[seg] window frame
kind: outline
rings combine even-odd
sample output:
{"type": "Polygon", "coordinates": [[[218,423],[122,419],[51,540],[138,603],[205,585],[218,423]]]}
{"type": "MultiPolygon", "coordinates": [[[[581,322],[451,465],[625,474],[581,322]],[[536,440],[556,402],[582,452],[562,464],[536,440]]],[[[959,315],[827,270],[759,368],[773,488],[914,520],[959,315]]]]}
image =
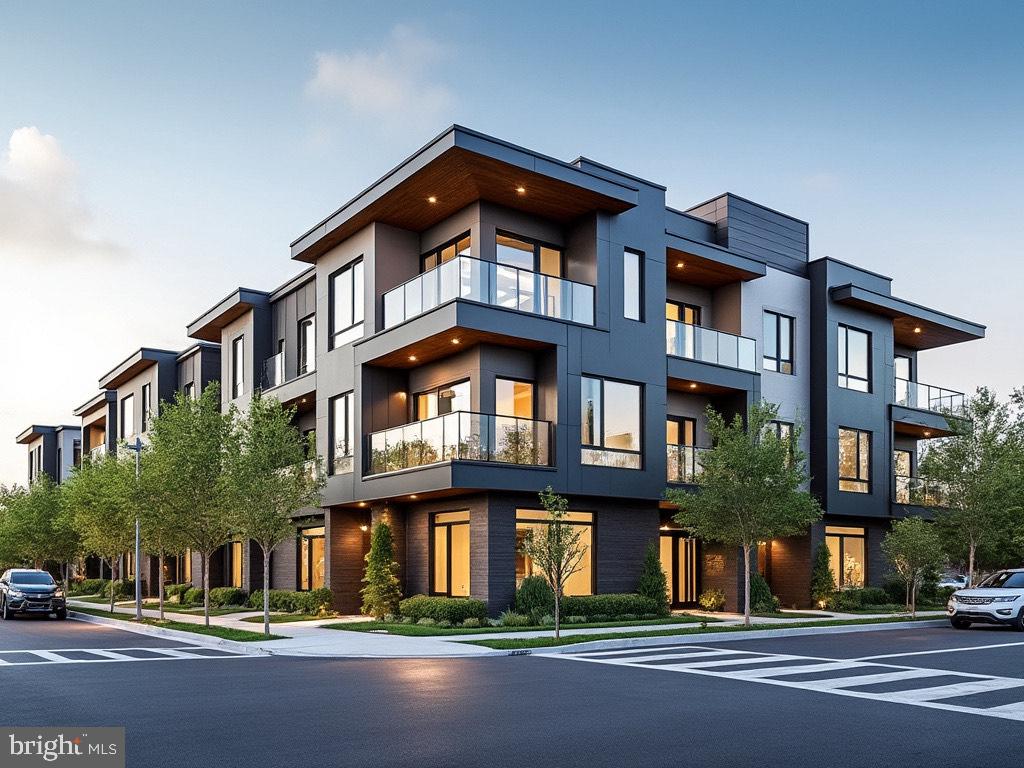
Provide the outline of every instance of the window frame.
{"type": "Polygon", "coordinates": [[[150,426],[150,419],[152,411],[152,383],[144,383],[141,389],[141,404],[142,408],[141,415],[140,433],[145,434],[150,426]]]}
{"type": "MultiPolygon", "coordinates": [[[[325,559],[327,546],[326,537],[326,523],[303,525],[297,527],[296,534],[296,592],[308,592],[313,590],[313,571],[314,565],[312,557],[312,544],[307,545],[310,557],[305,562],[303,556],[303,546],[304,540],[311,542],[315,539],[323,539],[324,543],[325,559]],[[307,535],[305,531],[323,529],[324,533],[316,535],[307,535]],[[303,569],[305,571],[308,587],[302,588],[303,569]]],[[[326,562],[325,564],[325,585],[326,583],[326,562]]]]}
{"type": "Polygon", "coordinates": [[[565,247],[535,238],[522,235],[504,229],[495,229],[495,263],[499,266],[511,267],[522,270],[523,268],[513,264],[509,264],[498,260],[497,251],[498,246],[497,239],[501,237],[507,237],[533,246],[533,267],[531,271],[536,274],[540,274],[559,279],[566,279],[565,247]],[[541,248],[557,251],[559,258],[559,274],[551,275],[541,270],[541,248]]]}
{"type": "Polygon", "coordinates": [[[435,512],[430,515],[429,525],[428,548],[429,592],[430,596],[459,597],[472,597],[472,543],[470,540],[469,587],[469,595],[452,595],[452,528],[463,525],[470,529],[470,537],[472,517],[471,511],[467,509],[454,509],[435,512]],[[439,529],[443,529],[446,537],[446,591],[438,591],[436,587],[436,537],[439,529]],[[439,516],[455,513],[466,513],[468,519],[456,521],[436,522],[439,516]]]}
{"type": "Polygon", "coordinates": [[[857,585],[850,586],[843,584],[843,561],[845,546],[845,539],[860,539],[863,543],[863,551],[864,555],[862,566],[863,574],[861,588],[869,583],[868,578],[868,568],[869,564],[867,540],[867,529],[860,526],[825,526],[825,544],[827,549],[829,538],[834,538],[838,540],[839,561],[837,571],[839,575],[837,582],[837,589],[859,588],[857,585]],[[863,532],[859,534],[845,532],[840,533],[836,532],[829,533],[829,528],[857,528],[863,532]]]}
{"type": "Polygon", "coordinates": [[[519,377],[496,374],[494,378],[495,412],[495,416],[503,418],[511,418],[537,420],[537,384],[535,380],[519,377]],[[501,414],[497,413],[497,390],[499,381],[530,385],[531,389],[531,407],[532,414],[528,417],[523,417],[506,414],[501,414]]]}
{"type": "Polygon", "coordinates": [[[329,459],[329,474],[348,474],[354,471],[355,425],[354,390],[339,394],[329,399],[328,407],[329,459]],[[347,399],[348,403],[344,409],[346,434],[349,453],[343,455],[339,458],[352,458],[351,469],[339,472],[336,463],[339,457],[336,453],[337,442],[336,437],[338,428],[336,416],[336,402],[347,399]]]}
{"type": "Polygon", "coordinates": [[[666,320],[669,320],[696,327],[702,327],[702,306],[682,301],[666,298],[666,320]],[[680,317],[685,317],[686,310],[690,310],[694,315],[696,322],[692,323],[688,323],[683,319],[668,318],[667,311],[669,306],[675,307],[679,312],[680,317]]]}
{"type": "Polygon", "coordinates": [[[787,375],[795,375],[795,317],[774,310],[764,309],[763,314],[762,341],[762,369],[787,375]],[[770,319],[774,321],[775,335],[775,355],[768,354],[767,340],[764,333],[764,323],[770,319]],[[781,349],[783,336],[782,329],[784,319],[788,322],[788,335],[789,357],[783,357],[781,349]],[[785,364],[789,365],[789,371],[783,370],[785,364]]]}
{"type": "Polygon", "coordinates": [[[645,322],[645,284],[645,252],[630,248],[624,248],[623,253],[623,315],[625,319],[640,322],[645,322]],[[626,278],[629,261],[629,257],[634,257],[636,261],[636,317],[630,315],[627,308],[631,298],[628,291],[628,284],[626,278]]]}
{"type": "Polygon", "coordinates": [[[873,492],[872,471],[871,465],[873,457],[873,448],[872,443],[873,433],[869,430],[864,430],[840,425],[837,429],[837,469],[838,491],[845,493],[854,493],[862,495],[869,495],[873,492]],[[858,474],[854,477],[842,476],[842,445],[841,434],[844,430],[855,433],[857,437],[855,445],[856,455],[855,467],[858,474]],[[867,469],[867,478],[860,477],[861,465],[861,450],[866,435],[867,459],[866,463],[867,469]],[[851,483],[864,484],[865,490],[855,490],[841,487],[844,482],[851,483]]]}
{"type": "Polygon", "coordinates": [[[837,384],[839,388],[866,394],[872,394],[872,374],[873,370],[872,347],[872,332],[843,323],[838,323],[837,342],[837,384]],[[850,331],[864,335],[866,339],[866,378],[849,374],[850,362],[850,346],[849,341],[850,331]],[[865,389],[848,386],[851,379],[858,382],[864,382],[865,389]],[[840,357],[839,350],[839,335],[845,336],[842,347],[845,353],[840,357]],[[845,378],[846,384],[842,383],[845,378]]]}
{"type": "Polygon", "coordinates": [[[610,377],[604,377],[581,373],[580,378],[581,451],[581,463],[587,466],[603,466],[590,463],[582,462],[582,451],[589,450],[622,454],[639,457],[639,467],[610,467],[615,468],[631,469],[635,471],[644,469],[644,438],[645,408],[644,387],[643,383],[610,377]],[[607,381],[634,387],[638,389],[638,441],[640,446],[639,450],[609,448],[605,445],[607,423],[605,385],[607,381]],[[600,403],[600,443],[584,443],[583,438],[583,420],[582,416],[583,400],[583,382],[586,378],[600,383],[599,393],[600,403]]]}
{"type": "MultiPolygon", "coordinates": [[[[434,416],[419,417],[419,398],[423,395],[434,394],[438,396],[437,398],[438,406],[440,401],[439,394],[442,390],[453,388],[461,384],[465,383],[469,384],[470,408],[468,412],[472,412],[472,382],[470,377],[465,377],[460,379],[442,384],[428,389],[415,392],[412,396],[412,422],[418,422],[448,414],[442,414],[438,407],[438,413],[434,416]]],[[[448,413],[453,413],[457,411],[452,411],[448,413]]]]}
{"type": "MultiPolygon", "coordinates": [[[[297,336],[298,342],[297,347],[296,376],[301,376],[316,371],[316,313],[312,312],[297,321],[297,336]],[[307,341],[305,330],[306,326],[311,328],[312,339],[307,341]],[[313,346],[310,348],[310,341],[313,346]]],[[[279,341],[279,352],[283,352],[285,343],[283,339],[279,341]]]]}
{"type": "Polygon", "coordinates": [[[244,343],[245,335],[242,334],[232,339],[230,349],[231,381],[231,400],[241,398],[245,393],[245,379],[244,374],[245,356],[244,343]]]}
{"type": "Polygon", "coordinates": [[[692,424],[693,443],[678,442],[673,444],[669,443],[669,445],[674,445],[686,447],[697,447],[697,419],[693,417],[668,414],[666,417],[666,443],[667,441],[667,423],[672,422],[677,424],[680,437],[685,440],[685,425],[692,424]]]}
{"type": "Polygon", "coordinates": [[[185,399],[195,400],[195,382],[186,382],[182,388],[182,394],[185,399]]]}
{"type": "Polygon", "coordinates": [[[452,261],[465,254],[461,254],[458,248],[458,244],[463,240],[468,239],[470,252],[467,256],[472,257],[472,235],[471,231],[466,231],[460,235],[450,239],[431,249],[421,254],[419,263],[420,267],[420,274],[423,274],[439,267],[447,261],[441,261],[442,252],[450,246],[455,246],[455,255],[448,261],[452,261]],[[432,257],[436,257],[436,262],[433,266],[427,267],[427,260],[432,257]]]}
{"type": "MultiPolygon", "coordinates": [[[[357,337],[347,338],[348,334],[353,333],[355,329],[365,324],[365,303],[363,293],[365,293],[365,270],[364,257],[361,255],[336,270],[328,276],[328,331],[329,351],[355,341],[357,337]],[[352,321],[349,325],[339,328],[337,314],[337,298],[338,284],[340,279],[347,279],[347,284],[352,300],[352,321]],[[356,270],[358,266],[361,273],[361,281],[363,285],[363,291],[356,295],[355,284],[356,270]],[[343,273],[347,273],[347,277],[343,278],[343,273]]],[[[361,330],[359,337],[363,335],[361,330]]]]}
{"type": "MultiPolygon", "coordinates": [[[[594,510],[578,509],[571,509],[566,512],[570,515],[584,514],[590,516],[587,521],[569,519],[564,522],[570,525],[588,526],[591,530],[591,534],[589,547],[590,553],[590,595],[597,595],[598,555],[598,515],[594,510]]],[[[550,524],[550,514],[545,510],[532,507],[518,507],[514,509],[513,526],[513,537],[515,548],[513,556],[514,561],[519,552],[515,533],[520,522],[531,524],[541,523],[550,524]]],[[[513,569],[513,580],[517,588],[516,578],[515,569],[513,569]]]]}
{"type": "Polygon", "coordinates": [[[126,440],[130,437],[136,436],[134,413],[134,393],[130,393],[121,398],[119,405],[119,411],[118,415],[119,419],[118,427],[119,439],[126,440]],[[130,412],[132,431],[130,434],[126,431],[125,416],[126,411],[130,412]],[[126,403],[129,406],[126,410],[126,403]]]}

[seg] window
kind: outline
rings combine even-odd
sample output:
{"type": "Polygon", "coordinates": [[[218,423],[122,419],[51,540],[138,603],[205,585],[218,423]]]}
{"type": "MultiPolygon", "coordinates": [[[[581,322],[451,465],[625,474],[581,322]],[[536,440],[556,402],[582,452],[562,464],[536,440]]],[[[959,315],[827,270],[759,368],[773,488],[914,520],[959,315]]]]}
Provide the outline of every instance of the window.
{"type": "Polygon", "coordinates": [[[701,469],[699,452],[695,448],[696,420],[692,418],[669,416],[666,422],[667,468],[667,478],[669,482],[688,483],[694,482],[701,469]]]}
{"type": "Polygon", "coordinates": [[[128,395],[121,399],[120,412],[120,426],[119,437],[123,440],[127,439],[135,435],[134,411],[134,395],[128,395]]]}
{"type": "MultiPolygon", "coordinates": [[[[572,525],[573,530],[581,532],[580,542],[584,545],[586,551],[580,563],[581,568],[568,579],[564,591],[566,595],[588,595],[593,593],[593,514],[582,512],[567,512],[565,520],[572,525]]],[[[516,580],[517,587],[526,576],[539,575],[532,560],[522,552],[522,545],[529,530],[541,530],[550,523],[548,514],[542,510],[516,509],[516,551],[515,558],[516,580]]]]}
{"type": "Polygon", "coordinates": [[[534,386],[532,382],[515,380],[503,378],[495,378],[495,413],[499,416],[515,417],[527,419],[534,419],[534,386]]]}
{"type": "Polygon", "coordinates": [[[560,248],[498,231],[496,235],[496,259],[498,263],[555,277],[561,277],[563,273],[563,252],[560,248]]]}
{"type": "Polygon", "coordinates": [[[142,409],[141,432],[146,433],[151,423],[151,409],[152,405],[151,394],[151,384],[147,383],[142,386],[141,394],[142,402],[142,409]]]}
{"type": "Polygon", "coordinates": [[[429,271],[460,256],[471,256],[471,238],[469,232],[449,241],[421,256],[421,273],[429,271]]]}
{"type": "Polygon", "coordinates": [[[77,467],[81,465],[82,455],[82,445],[81,440],[73,440],[73,466],[77,467]]]}
{"type": "MultiPolygon", "coordinates": [[[[299,321],[298,328],[298,353],[297,374],[302,375],[315,370],[316,333],[315,328],[315,315],[311,315],[299,321]]],[[[281,346],[283,350],[283,341],[281,346]]]]}
{"type": "Polygon", "coordinates": [[[701,323],[701,308],[698,306],[670,300],[666,301],[666,319],[699,326],[701,323]]]}
{"type": "Polygon", "coordinates": [[[332,349],[343,345],[361,337],[363,333],[364,311],[364,265],[361,258],[336,272],[329,278],[329,289],[331,309],[330,318],[332,349]]]}
{"type": "Polygon", "coordinates": [[[331,449],[330,461],[333,474],[349,473],[353,471],[354,442],[354,394],[350,392],[331,399],[329,410],[331,449]]]}
{"type": "Polygon", "coordinates": [[[458,383],[446,385],[424,392],[418,393],[415,398],[415,411],[414,418],[419,421],[458,411],[471,411],[471,397],[470,382],[466,380],[458,383]]]}
{"type": "Polygon", "coordinates": [[[468,511],[437,513],[433,515],[431,533],[432,545],[431,594],[444,595],[451,597],[466,597],[470,595],[470,520],[468,511]]]}
{"type": "Polygon", "coordinates": [[[240,336],[231,341],[231,388],[232,400],[241,397],[244,393],[244,336],[240,336]]]}
{"type": "Polygon", "coordinates": [[[912,452],[908,450],[900,449],[893,450],[893,462],[895,475],[903,477],[908,477],[912,475],[912,452]]]}
{"type": "Polygon", "coordinates": [[[230,582],[229,586],[236,588],[242,588],[243,580],[243,546],[241,541],[233,541],[227,545],[228,567],[227,572],[230,577],[230,582]]]}
{"type": "Polygon", "coordinates": [[[826,526],[826,544],[830,553],[830,566],[837,586],[841,589],[863,587],[866,582],[866,529],[856,527],[826,526]]]}
{"type": "Polygon", "coordinates": [[[896,355],[894,358],[894,369],[895,377],[907,381],[912,380],[912,361],[910,357],[902,355],[896,355]]]}
{"type": "Polygon", "coordinates": [[[298,587],[300,591],[308,591],[322,588],[325,583],[325,527],[299,529],[299,570],[298,587]]]}
{"type": "Polygon", "coordinates": [[[191,400],[195,400],[195,386],[193,382],[189,382],[184,385],[183,389],[183,393],[184,399],[191,400]]]}
{"type": "Polygon", "coordinates": [[[794,374],[793,365],[794,319],[788,316],[765,310],[763,314],[763,344],[764,348],[763,361],[763,369],[788,374],[794,374]]]}
{"type": "Polygon", "coordinates": [[[582,376],[581,381],[581,438],[583,446],[581,461],[585,464],[632,469],[640,469],[642,464],[641,444],[641,387],[636,384],[582,376]]]}
{"type": "Polygon", "coordinates": [[[839,490],[860,493],[870,493],[870,470],[871,432],[839,427],[839,490]]]}
{"type": "Polygon", "coordinates": [[[666,423],[667,430],[666,439],[668,445],[675,446],[695,446],[696,422],[695,418],[669,416],[666,423]]]}
{"type": "Polygon", "coordinates": [[[793,436],[794,423],[776,420],[769,422],[765,428],[779,440],[791,440],[793,436]]]}
{"type": "Polygon", "coordinates": [[[626,249],[623,256],[624,276],[623,284],[624,288],[624,318],[639,321],[643,321],[643,254],[626,249]]]}
{"type": "Polygon", "coordinates": [[[862,392],[870,392],[870,334],[844,325],[838,325],[838,386],[862,392]]]}
{"type": "Polygon", "coordinates": [[[912,483],[912,452],[904,449],[893,449],[894,496],[896,503],[910,504],[916,489],[912,483]]]}

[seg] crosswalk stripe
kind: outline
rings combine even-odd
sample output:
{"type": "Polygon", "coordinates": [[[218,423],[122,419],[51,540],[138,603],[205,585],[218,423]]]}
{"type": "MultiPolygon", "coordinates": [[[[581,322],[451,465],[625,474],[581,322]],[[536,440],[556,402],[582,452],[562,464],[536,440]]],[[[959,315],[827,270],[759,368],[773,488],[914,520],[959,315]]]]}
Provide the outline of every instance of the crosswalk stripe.
{"type": "Polygon", "coordinates": [[[23,661],[10,661],[0,658],[0,668],[14,668],[41,665],[90,664],[149,661],[171,661],[209,659],[244,659],[260,657],[218,649],[218,653],[214,654],[199,652],[209,650],[204,647],[188,648],[173,648],[155,647],[151,648],[101,649],[90,648],[49,650],[36,649],[26,650],[0,650],[0,655],[12,654],[27,655],[33,658],[23,661]],[[99,658],[73,658],[62,654],[83,653],[99,658]],[[144,656],[132,656],[122,651],[144,651],[148,654],[144,656]]]}
{"type": "MultiPolygon", "coordinates": [[[[708,651],[688,654],[663,654],[638,657],[633,657],[628,659],[621,659],[601,660],[601,663],[608,663],[613,664],[617,663],[638,664],[642,662],[657,661],[673,659],[691,659],[713,657],[719,657],[724,655],[735,656],[744,652],[722,651],[708,651]]],[[[757,654],[754,658],[758,660],[764,659],[766,657],[757,654]]]]}
{"type": "Polygon", "coordinates": [[[894,697],[906,702],[917,701],[931,701],[944,698],[952,698],[971,694],[1010,688],[1024,687],[1024,680],[1005,678],[992,678],[929,688],[917,689],[890,694],[894,697]]]}
{"type": "MultiPolygon", "coordinates": [[[[949,676],[951,672],[942,670],[919,670],[915,669],[890,672],[868,675],[853,676],[834,678],[818,681],[812,681],[800,684],[818,690],[826,691],[832,689],[844,688],[914,679],[922,679],[939,676],[949,676]]],[[[879,693],[883,696],[890,694],[884,693],[879,693]]]]}
{"type": "Polygon", "coordinates": [[[844,662],[830,662],[826,663],[816,663],[805,665],[775,668],[774,667],[756,670],[748,670],[738,671],[730,675],[730,677],[753,680],[780,676],[802,674],[821,673],[866,667],[873,667],[878,665],[861,664],[851,664],[844,662]]]}
{"type": "MultiPolygon", "coordinates": [[[[668,665],[675,668],[712,669],[723,666],[755,664],[762,664],[767,662],[786,661],[796,660],[801,658],[797,656],[780,655],[768,657],[752,657],[737,659],[707,660],[668,665]]],[[[792,667],[785,667],[779,669],[792,669],[792,667]]]]}

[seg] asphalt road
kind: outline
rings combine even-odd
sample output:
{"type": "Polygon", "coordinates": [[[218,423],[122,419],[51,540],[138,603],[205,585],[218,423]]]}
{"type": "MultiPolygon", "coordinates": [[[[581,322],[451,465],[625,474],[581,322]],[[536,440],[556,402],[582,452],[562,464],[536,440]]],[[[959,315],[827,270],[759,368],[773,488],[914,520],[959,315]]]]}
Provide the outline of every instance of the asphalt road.
{"type": "MultiPolygon", "coordinates": [[[[126,725],[128,765],[136,766],[461,766],[852,766],[1017,765],[1024,721],[727,677],[736,669],[835,662],[838,666],[863,665],[867,674],[877,665],[904,675],[932,674],[937,684],[956,684],[956,673],[1024,679],[1024,635],[1006,631],[910,627],[905,630],[769,640],[709,643],[681,650],[682,642],[611,657],[625,663],[533,656],[442,660],[330,660],[269,657],[179,658],[163,661],[0,664],[0,725],[126,725]],[[721,662],[698,673],[678,661],[690,652],[721,662]]],[[[0,624],[0,659],[15,650],[90,648],[188,649],[187,645],[86,624],[20,620],[0,624]]],[[[1017,692],[1012,687],[988,692],[991,708],[1024,699],[1024,686],[1017,692]]],[[[906,687],[892,682],[874,686],[886,689],[906,687]]]]}

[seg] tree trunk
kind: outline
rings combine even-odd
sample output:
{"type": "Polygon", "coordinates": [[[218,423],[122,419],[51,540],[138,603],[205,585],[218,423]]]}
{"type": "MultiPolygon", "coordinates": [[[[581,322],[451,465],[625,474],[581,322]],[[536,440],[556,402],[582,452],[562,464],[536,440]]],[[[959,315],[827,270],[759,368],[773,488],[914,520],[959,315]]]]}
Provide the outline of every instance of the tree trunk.
{"type": "Polygon", "coordinates": [[[208,555],[204,555],[203,569],[204,599],[204,610],[205,626],[209,627],[209,621],[210,617],[209,612],[209,594],[210,590],[207,588],[208,582],[209,559],[208,555]]]}
{"type": "Polygon", "coordinates": [[[557,641],[560,637],[560,600],[562,592],[561,585],[555,590],[554,617],[555,622],[554,637],[557,641]]]}
{"type": "Polygon", "coordinates": [[[164,574],[164,554],[161,552],[158,557],[158,569],[159,611],[159,620],[163,621],[165,617],[164,614],[164,595],[165,591],[164,574]]]}
{"type": "Polygon", "coordinates": [[[744,559],[744,573],[745,577],[744,588],[744,625],[748,627],[751,623],[750,618],[750,550],[750,546],[744,545],[743,549],[744,559]]]}
{"type": "Polygon", "coordinates": [[[976,545],[972,537],[969,546],[969,552],[968,571],[967,588],[973,588],[974,584],[975,557],[976,545]]]}
{"type": "Polygon", "coordinates": [[[270,635],[269,604],[269,552],[267,547],[261,543],[261,547],[263,551],[263,601],[264,623],[264,633],[266,638],[269,639],[270,635]]]}
{"type": "Polygon", "coordinates": [[[110,601],[109,605],[111,614],[114,614],[114,589],[115,585],[114,568],[113,558],[110,563],[111,577],[109,588],[109,593],[110,601]]]}
{"type": "Polygon", "coordinates": [[[911,618],[916,618],[916,605],[917,581],[916,577],[911,581],[910,594],[910,604],[911,618]]]}
{"type": "Polygon", "coordinates": [[[63,578],[65,598],[67,596],[69,585],[70,561],[65,561],[63,569],[63,578]]]}
{"type": "Polygon", "coordinates": [[[905,606],[909,611],[911,604],[911,581],[908,580],[906,585],[905,596],[905,606]]]}

